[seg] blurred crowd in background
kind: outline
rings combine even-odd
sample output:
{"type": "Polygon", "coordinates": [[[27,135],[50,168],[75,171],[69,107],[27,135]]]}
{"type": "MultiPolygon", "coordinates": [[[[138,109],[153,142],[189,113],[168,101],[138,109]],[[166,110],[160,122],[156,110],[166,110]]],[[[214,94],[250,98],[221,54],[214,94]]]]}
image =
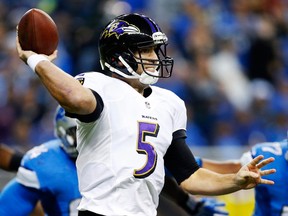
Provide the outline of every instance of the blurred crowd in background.
{"type": "Polygon", "coordinates": [[[48,93],[31,70],[19,60],[15,50],[15,29],[22,15],[30,8],[37,7],[51,15],[58,27],[60,38],[57,64],[73,76],[82,72],[100,70],[97,43],[99,34],[104,26],[112,17],[129,12],[141,12],[156,20],[169,39],[169,54],[174,58],[175,62],[172,78],[159,81],[156,85],[171,89],[186,102],[188,118],[187,131],[189,145],[193,150],[193,146],[250,146],[258,142],[279,140],[287,137],[288,124],[288,1],[284,0],[132,0],[121,1],[111,0],[20,0],[16,1],[0,0],[0,141],[21,151],[25,151],[53,137],[53,118],[56,102],[48,93]]]}

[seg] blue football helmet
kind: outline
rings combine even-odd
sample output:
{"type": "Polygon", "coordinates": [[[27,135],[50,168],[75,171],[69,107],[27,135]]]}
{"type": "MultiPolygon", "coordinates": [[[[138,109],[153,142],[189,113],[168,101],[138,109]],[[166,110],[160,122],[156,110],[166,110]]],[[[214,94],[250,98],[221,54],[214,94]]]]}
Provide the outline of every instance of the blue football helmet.
{"type": "Polygon", "coordinates": [[[76,137],[76,127],[77,129],[76,119],[70,118],[66,116],[65,115],[65,110],[60,106],[59,105],[56,109],[54,121],[54,130],[55,136],[59,138],[62,142],[61,146],[70,157],[76,158],[78,154],[77,150],[76,149],[77,142],[76,137]]]}
{"type": "Polygon", "coordinates": [[[168,38],[161,30],[159,26],[150,18],[141,14],[133,13],[131,14],[125,14],[117,17],[107,24],[100,36],[99,43],[99,47],[100,61],[102,68],[125,78],[138,79],[145,84],[152,84],[157,82],[158,78],[167,78],[171,76],[174,62],[173,59],[166,54],[166,48],[168,44],[168,38]],[[155,60],[147,59],[141,57],[141,51],[145,50],[153,48],[158,57],[155,60]],[[155,67],[156,71],[150,72],[145,70],[145,66],[155,67]],[[144,72],[140,75],[136,73],[138,66],[142,66],[144,72]],[[134,54],[138,53],[139,57],[134,54]]]}

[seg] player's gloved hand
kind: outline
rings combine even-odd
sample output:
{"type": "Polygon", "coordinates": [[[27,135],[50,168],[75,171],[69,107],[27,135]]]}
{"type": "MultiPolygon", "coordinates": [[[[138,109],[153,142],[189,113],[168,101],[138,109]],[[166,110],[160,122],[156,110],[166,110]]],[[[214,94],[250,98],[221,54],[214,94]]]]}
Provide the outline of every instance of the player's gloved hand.
{"type": "Polygon", "coordinates": [[[196,201],[191,197],[190,200],[191,198],[190,202],[189,199],[186,204],[185,210],[194,216],[218,216],[229,215],[227,211],[221,207],[225,207],[225,203],[218,200],[214,198],[202,198],[196,201]]]}
{"type": "Polygon", "coordinates": [[[225,203],[218,200],[214,198],[202,198],[199,202],[200,204],[197,209],[197,211],[195,215],[200,216],[213,216],[228,215],[228,212],[221,208],[225,206],[225,203]]]}

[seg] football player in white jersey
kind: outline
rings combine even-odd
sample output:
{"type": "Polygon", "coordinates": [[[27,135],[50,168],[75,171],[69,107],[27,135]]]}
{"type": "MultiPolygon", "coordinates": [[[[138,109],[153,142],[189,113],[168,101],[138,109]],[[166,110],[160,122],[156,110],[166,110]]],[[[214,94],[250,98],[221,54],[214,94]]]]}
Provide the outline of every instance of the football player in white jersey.
{"type": "Polygon", "coordinates": [[[125,14],[115,18],[104,28],[99,41],[99,51],[103,73],[95,72],[84,73],[73,78],[50,61],[57,57],[57,50],[50,57],[22,49],[17,38],[17,48],[20,58],[32,68],[36,73],[46,88],[65,110],[68,116],[77,118],[77,149],[79,153],[76,163],[80,190],[82,199],[78,207],[80,216],[91,215],[106,215],[151,216],[155,215],[160,193],[164,183],[165,165],[183,189],[192,194],[213,195],[219,195],[252,188],[259,184],[273,184],[274,182],[262,178],[262,176],[274,173],[276,169],[260,169],[272,162],[275,158],[270,158],[263,160],[263,156],[259,156],[243,167],[235,174],[219,174],[199,167],[185,142],[186,134],[186,109],[183,101],[171,91],[160,88],[152,85],[160,78],[167,78],[171,76],[174,60],[166,55],[167,37],[153,20],[142,14],[125,14]],[[111,76],[103,74],[110,72],[111,76]]]}

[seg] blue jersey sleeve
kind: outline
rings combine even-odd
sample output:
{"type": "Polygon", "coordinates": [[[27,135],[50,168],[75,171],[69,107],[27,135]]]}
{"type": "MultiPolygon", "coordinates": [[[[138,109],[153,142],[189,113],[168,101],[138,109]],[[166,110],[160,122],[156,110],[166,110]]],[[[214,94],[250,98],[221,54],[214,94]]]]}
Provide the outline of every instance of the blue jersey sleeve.
{"type": "Polygon", "coordinates": [[[12,179],[4,188],[0,195],[0,215],[3,216],[9,216],[13,215],[22,216],[26,216],[30,214],[34,209],[38,200],[39,200],[39,191],[35,190],[36,189],[26,187],[20,184],[14,179],[12,179]]]}

